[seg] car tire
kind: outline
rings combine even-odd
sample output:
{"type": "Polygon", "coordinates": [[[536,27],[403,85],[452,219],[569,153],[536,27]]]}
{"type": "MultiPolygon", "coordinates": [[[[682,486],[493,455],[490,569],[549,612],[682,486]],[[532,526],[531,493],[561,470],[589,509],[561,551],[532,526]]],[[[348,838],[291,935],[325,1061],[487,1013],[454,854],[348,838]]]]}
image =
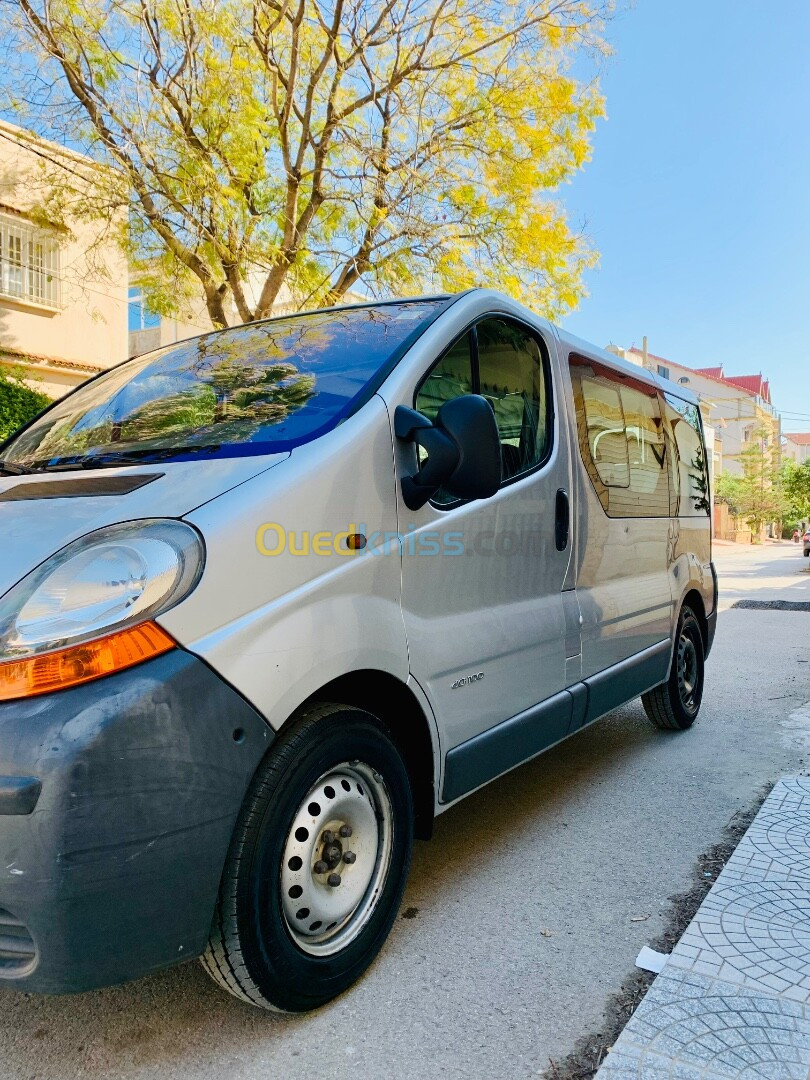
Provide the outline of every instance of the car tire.
{"type": "Polygon", "coordinates": [[[698,619],[690,607],[684,607],[680,615],[674,648],[670,674],[666,682],[643,695],[642,701],[647,717],[656,727],[667,730],[685,730],[691,727],[698,715],[703,695],[705,649],[703,637],[698,619]]]}
{"type": "Polygon", "coordinates": [[[224,870],[210,938],[201,962],[217,984],[245,1002],[274,1011],[303,1012],[322,1006],[347,989],[365,972],[380,950],[396,917],[410,866],[413,837],[413,799],[408,773],[391,735],[380,720],[366,711],[338,704],[322,704],[291,722],[261,765],[244,800],[224,870]]]}

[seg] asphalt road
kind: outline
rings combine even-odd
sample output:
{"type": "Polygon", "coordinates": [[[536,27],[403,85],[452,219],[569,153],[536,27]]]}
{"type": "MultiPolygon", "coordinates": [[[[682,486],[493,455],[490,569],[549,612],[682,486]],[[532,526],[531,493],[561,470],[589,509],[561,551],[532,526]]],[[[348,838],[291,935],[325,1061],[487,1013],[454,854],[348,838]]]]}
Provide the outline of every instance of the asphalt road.
{"type": "MultiPolygon", "coordinates": [[[[263,1014],[220,994],[196,963],[120,988],[64,1000],[0,994],[0,1077],[4,1080],[65,1080],[76,1077],[207,1080],[239,1078],[421,1080],[449,1077],[523,1078],[537,1075],[552,1058],[564,1057],[580,1035],[597,1029],[606,1000],[630,971],[639,948],[659,934],[668,897],[686,887],[697,855],[715,842],[734,811],[747,807],[765,783],[810,768],[810,704],[810,612],[722,610],[701,717],[690,733],[662,733],[650,726],[636,701],[452,809],[438,820],[434,840],[418,846],[403,913],[386,948],[366,978],[334,1005],[302,1019],[263,1014]]],[[[726,609],[736,598],[810,599],[810,566],[792,544],[716,551],[726,609]]]]}

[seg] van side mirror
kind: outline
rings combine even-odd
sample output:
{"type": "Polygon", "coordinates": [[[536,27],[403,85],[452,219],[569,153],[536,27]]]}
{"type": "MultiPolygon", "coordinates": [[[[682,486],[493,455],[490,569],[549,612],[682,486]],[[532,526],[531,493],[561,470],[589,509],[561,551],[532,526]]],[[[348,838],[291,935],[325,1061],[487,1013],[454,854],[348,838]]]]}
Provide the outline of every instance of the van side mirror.
{"type": "Polygon", "coordinates": [[[439,409],[434,422],[415,410],[402,406],[395,409],[394,426],[396,438],[415,443],[427,453],[427,459],[414,475],[402,478],[402,491],[405,504],[411,510],[419,509],[442,487],[453,496],[464,500],[487,498],[495,494],[501,484],[501,464],[500,441],[494,412],[489,402],[481,395],[464,395],[445,402],[439,409]]]}

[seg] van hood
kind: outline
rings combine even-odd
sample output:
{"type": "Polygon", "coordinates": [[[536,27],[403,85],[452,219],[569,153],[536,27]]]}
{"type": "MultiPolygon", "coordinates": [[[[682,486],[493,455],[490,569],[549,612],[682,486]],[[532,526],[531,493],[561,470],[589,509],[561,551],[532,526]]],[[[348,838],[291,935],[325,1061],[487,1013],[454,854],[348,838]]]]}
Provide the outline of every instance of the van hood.
{"type": "Polygon", "coordinates": [[[17,477],[0,476],[0,597],[43,561],[74,539],[105,526],[142,518],[179,518],[289,457],[289,452],[272,455],[249,456],[87,470],[39,473],[17,477]]]}

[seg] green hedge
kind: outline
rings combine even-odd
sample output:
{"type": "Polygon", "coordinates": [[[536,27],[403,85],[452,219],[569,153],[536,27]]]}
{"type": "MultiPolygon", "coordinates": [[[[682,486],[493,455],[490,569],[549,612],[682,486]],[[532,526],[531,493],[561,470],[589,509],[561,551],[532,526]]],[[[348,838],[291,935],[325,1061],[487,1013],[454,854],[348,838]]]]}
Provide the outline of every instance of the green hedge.
{"type": "Polygon", "coordinates": [[[52,403],[51,398],[44,394],[30,389],[17,374],[9,375],[0,370],[0,442],[6,439],[27,422],[52,403]]]}

